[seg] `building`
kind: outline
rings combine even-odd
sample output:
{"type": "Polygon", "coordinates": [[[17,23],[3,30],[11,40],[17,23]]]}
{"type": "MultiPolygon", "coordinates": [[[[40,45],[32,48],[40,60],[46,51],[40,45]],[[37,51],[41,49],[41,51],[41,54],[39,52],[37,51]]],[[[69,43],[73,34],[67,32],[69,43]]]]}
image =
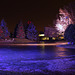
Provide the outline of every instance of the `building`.
{"type": "Polygon", "coordinates": [[[49,40],[49,37],[46,37],[44,33],[45,32],[40,32],[38,36],[39,36],[39,40],[42,41],[49,40]]]}
{"type": "Polygon", "coordinates": [[[56,28],[52,27],[45,27],[44,32],[45,36],[52,37],[58,37],[58,30],[57,32],[56,28]]]}
{"type": "Polygon", "coordinates": [[[39,40],[41,41],[42,40],[61,40],[65,38],[55,29],[57,28],[51,27],[45,27],[44,30],[44,32],[40,32],[38,36],[39,36],[39,40]]]}
{"type": "Polygon", "coordinates": [[[44,29],[44,33],[45,37],[49,37],[50,39],[50,37],[54,40],[58,39],[59,40],[65,39],[64,38],[62,34],[64,33],[61,34],[57,31],[55,27],[45,27],[44,29]]]}

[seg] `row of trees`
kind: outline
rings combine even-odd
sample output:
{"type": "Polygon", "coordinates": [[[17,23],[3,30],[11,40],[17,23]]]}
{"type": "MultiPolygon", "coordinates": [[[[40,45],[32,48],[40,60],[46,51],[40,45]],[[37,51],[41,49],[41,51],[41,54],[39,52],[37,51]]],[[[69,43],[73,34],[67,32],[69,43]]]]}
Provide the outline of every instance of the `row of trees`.
{"type": "MultiPolygon", "coordinates": [[[[27,25],[26,23],[25,26],[23,24],[21,20],[16,26],[15,29],[14,34],[14,38],[21,38],[21,39],[25,38],[31,40],[37,40],[38,37],[38,33],[35,26],[34,25],[31,21],[28,21],[27,25]]],[[[8,29],[4,20],[3,18],[0,25],[0,37],[1,39],[5,39],[10,37],[10,32],[8,32],[8,29]]]]}

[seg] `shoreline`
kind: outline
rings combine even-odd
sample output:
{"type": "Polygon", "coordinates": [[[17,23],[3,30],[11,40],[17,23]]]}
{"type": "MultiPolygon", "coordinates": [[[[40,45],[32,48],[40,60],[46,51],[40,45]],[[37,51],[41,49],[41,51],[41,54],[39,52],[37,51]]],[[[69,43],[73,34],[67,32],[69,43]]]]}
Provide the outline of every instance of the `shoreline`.
{"type": "Polygon", "coordinates": [[[64,45],[68,43],[66,42],[49,42],[51,43],[47,42],[49,43],[41,42],[0,42],[0,47],[1,45],[6,46],[44,46],[42,45],[47,46],[56,46],[61,44],[64,45]]]}
{"type": "Polygon", "coordinates": [[[68,44],[64,45],[57,45],[57,47],[68,48],[75,49],[75,43],[74,45],[72,44],[68,44]]]}

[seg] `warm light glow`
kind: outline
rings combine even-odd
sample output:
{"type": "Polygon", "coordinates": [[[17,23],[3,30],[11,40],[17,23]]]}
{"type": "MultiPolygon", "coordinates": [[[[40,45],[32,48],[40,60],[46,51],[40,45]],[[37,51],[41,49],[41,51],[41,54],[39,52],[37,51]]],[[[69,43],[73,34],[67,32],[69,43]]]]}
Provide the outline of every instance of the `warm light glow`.
{"type": "Polygon", "coordinates": [[[43,37],[42,40],[49,40],[49,37],[43,37]]]}
{"type": "Polygon", "coordinates": [[[45,38],[48,40],[49,40],[49,37],[45,38]]]}
{"type": "Polygon", "coordinates": [[[56,38],[52,37],[53,40],[56,40],[54,39],[56,38]]]}
{"type": "Polygon", "coordinates": [[[43,37],[42,40],[46,40],[46,37],[43,37]]]}
{"type": "Polygon", "coordinates": [[[57,51],[56,49],[56,56],[59,57],[64,57],[68,55],[64,52],[68,50],[66,48],[56,47],[57,51]],[[59,51],[60,51],[60,52],[59,53],[59,51]]]}
{"type": "Polygon", "coordinates": [[[39,36],[46,36],[43,34],[39,34],[39,36]]]}
{"type": "Polygon", "coordinates": [[[45,43],[41,44],[43,43],[37,44],[0,44],[0,45],[13,46],[44,46],[42,45],[48,46],[52,46],[61,45],[59,44],[64,45],[69,43],[67,42],[57,42],[55,43],[45,43]]]}
{"type": "Polygon", "coordinates": [[[60,39],[64,39],[64,37],[60,37],[60,39]]]}

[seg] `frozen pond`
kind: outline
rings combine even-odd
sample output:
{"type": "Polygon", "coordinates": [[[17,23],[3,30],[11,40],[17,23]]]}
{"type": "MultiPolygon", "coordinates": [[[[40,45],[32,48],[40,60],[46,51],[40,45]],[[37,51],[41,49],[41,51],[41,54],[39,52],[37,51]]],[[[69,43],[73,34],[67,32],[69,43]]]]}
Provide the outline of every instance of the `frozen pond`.
{"type": "Polygon", "coordinates": [[[73,72],[71,73],[75,74],[75,49],[59,48],[61,47],[51,46],[19,46],[21,47],[16,46],[12,47],[10,46],[6,47],[6,46],[4,47],[0,47],[0,70],[3,71],[7,71],[22,72],[31,72],[29,73],[35,72],[39,72],[44,74],[48,74],[50,70],[51,71],[55,72],[53,71],[68,72],[73,72]]]}

